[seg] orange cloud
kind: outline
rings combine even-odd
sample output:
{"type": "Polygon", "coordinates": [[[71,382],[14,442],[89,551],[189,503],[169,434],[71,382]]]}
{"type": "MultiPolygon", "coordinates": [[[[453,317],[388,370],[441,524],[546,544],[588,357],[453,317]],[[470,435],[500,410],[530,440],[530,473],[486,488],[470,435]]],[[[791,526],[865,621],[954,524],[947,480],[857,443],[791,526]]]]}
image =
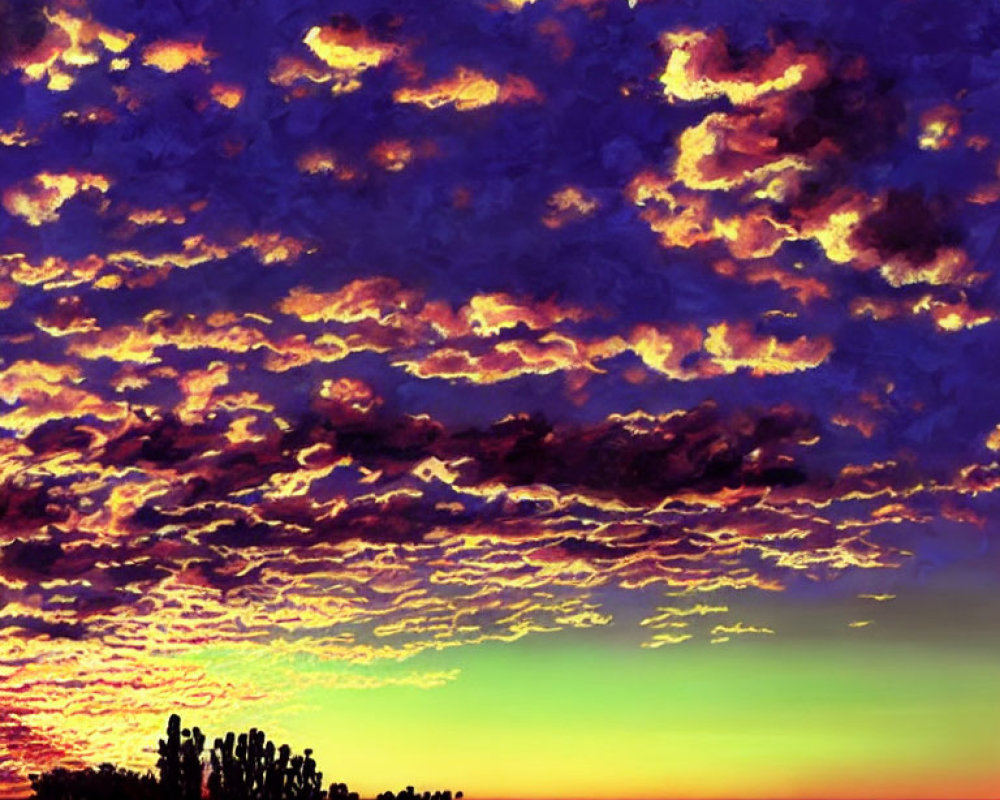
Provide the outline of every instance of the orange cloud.
{"type": "Polygon", "coordinates": [[[826,65],[818,55],[799,51],[789,43],[779,44],[771,54],[750,53],[745,66],[737,66],[730,55],[725,33],[720,29],[711,33],[700,31],[681,31],[664,34],[660,40],[669,54],[665,68],[660,78],[664,94],[672,101],[698,101],[724,97],[735,105],[746,105],[772,93],[814,88],[826,78],[826,65]]]}
{"type": "MultiPolygon", "coordinates": [[[[727,98],[736,108],[708,113],[697,123],[683,130],[676,141],[677,157],[668,171],[643,170],[629,185],[625,194],[641,209],[640,215],[667,247],[691,248],[721,243],[736,260],[771,258],[788,242],[813,241],[830,261],[864,271],[876,271],[894,289],[917,284],[968,286],[982,279],[982,274],[974,272],[967,253],[953,242],[943,223],[943,206],[934,198],[924,198],[918,190],[891,190],[874,197],[842,185],[825,195],[803,197],[804,176],[849,157],[854,137],[826,120],[809,115],[810,101],[806,93],[825,85],[830,76],[822,56],[797,50],[791,43],[777,44],[770,52],[732,53],[721,30],[713,32],[685,31],[663,34],[662,43],[670,51],[661,82],[671,103],[727,98]],[[734,208],[731,194],[744,189],[734,208]]],[[[944,148],[959,134],[957,110],[941,105],[922,116],[925,147],[944,148]]],[[[805,302],[829,290],[817,281],[783,281],[805,302]]],[[[846,85],[864,86],[865,62],[858,60],[844,66],[837,76],[846,85]]],[[[756,268],[742,272],[747,280],[758,282],[782,275],[756,268]]],[[[875,109],[874,121],[882,125],[892,109],[875,109]]],[[[975,202],[989,202],[990,188],[969,198],[975,202]]],[[[948,324],[960,325],[959,315],[948,317],[948,324]]]]}
{"type": "Polygon", "coordinates": [[[563,307],[552,301],[521,301],[502,293],[474,295],[459,313],[471,325],[471,332],[478,336],[487,337],[495,335],[504,330],[523,325],[532,330],[546,330],[559,323],[566,321],[578,322],[594,315],[578,307],[563,307]]]}
{"type": "Polygon", "coordinates": [[[289,87],[302,80],[317,84],[333,82],[332,91],[336,93],[352,91],[360,88],[360,82],[355,80],[337,81],[337,74],[322,65],[292,56],[281,56],[269,73],[269,80],[278,86],[289,87]]]}
{"type": "Polygon", "coordinates": [[[654,232],[660,235],[663,246],[689,248],[717,239],[710,216],[708,198],[699,194],[675,192],[669,188],[674,181],[651,171],[639,174],[629,185],[626,193],[636,205],[644,208],[641,216],[654,232]]]}
{"type": "Polygon", "coordinates": [[[850,313],[856,317],[870,317],[876,320],[883,320],[909,316],[928,316],[939,330],[946,332],[956,332],[973,328],[992,322],[997,318],[997,313],[987,309],[975,309],[970,306],[964,294],[961,292],[957,300],[949,301],[931,294],[924,294],[916,298],[904,299],[865,297],[855,298],[850,305],[850,313]]]}
{"type": "Polygon", "coordinates": [[[780,153],[778,138],[773,134],[782,121],[783,109],[780,104],[772,103],[752,112],[707,114],[701,122],[684,130],[677,140],[677,156],[674,167],[676,180],[691,189],[706,191],[730,190],[748,183],[763,184],[771,182],[770,194],[777,200],[783,200],[788,190],[780,185],[783,180],[793,179],[795,173],[807,172],[815,167],[813,161],[804,155],[780,153]]]}
{"type": "Polygon", "coordinates": [[[21,360],[14,363],[0,371],[0,399],[11,405],[21,399],[23,393],[39,393],[52,395],[58,391],[55,387],[68,383],[80,383],[83,379],[81,370],[76,365],[62,364],[51,364],[34,360],[21,360]]]}
{"type": "MultiPolygon", "coordinates": [[[[314,361],[338,360],[361,350],[390,353],[391,363],[417,377],[495,383],[525,375],[564,372],[572,376],[574,391],[581,389],[589,374],[601,372],[598,363],[632,351],[652,370],[676,380],[696,380],[748,369],[752,375],[784,374],[819,366],[833,349],[829,339],[800,337],[790,342],[754,334],[749,323],[720,323],[704,332],[692,326],[660,327],[637,325],[626,340],[616,336],[588,340],[575,334],[567,323],[577,323],[595,316],[598,312],[555,302],[519,299],[502,293],[476,295],[456,310],[439,301],[427,301],[420,293],[405,289],[393,278],[358,279],[333,292],[316,292],[296,286],[276,308],[307,323],[336,323],[347,327],[342,333],[323,335],[334,348],[318,347],[323,337],[313,340],[302,334],[268,345],[267,368],[281,372],[314,361]],[[483,342],[520,328],[538,338],[501,339],[485,347],[483,342]],[[418,350],[427,344],[435,348],[429,352],[418,350]]],[[[749,280],[774,280],[807,296],[822,295],[824,285],[762,265],[749,280]]]]}
{"type": "Polygon", "coordinates": [[[419,295],[412,291],[403,289],[399,282],[390,278],[377,277],[368,279],[356,279],[335,292],[312,292],[302,287],[295,287],[286,298],[278,303],[276,308],[283,313],[295,315],[306,322],[329,322],[352,323],[370,319],[381,324],[388,324],[419,302],[419,295]]]}
{"type": "Polygon", "coordinates": [[[594,361],[624,350],[624,341],[608,350],[607,342],[585,343],[560,334],[550,333],[536,341],[512,340],[498,342],[490,349],[478,355],[467,350],[454,347],[443,347],[422,358],[400,358],[393,361],[393,366],[403,367],[409,374],[422,378],[440,378],[480,384],[489,384],[512,379],[524,375],[542,375],[569,370],[599,371],[594,365],[594,361]]]}
{"type": "Polygon", "coordinates": [[[207,67],[214,54],[206,50],[202,41],[189,41],[164,39],[152,43],[144,48],[142,52],[142,63],[167,73],[173,73],[178,72],[191,65],[207,67]]]}
{"type": "Polygon", "coordinates": [[[762,206],[749,209],[745,214],[713,221],[713,235],[723,243],[734,257],[740,259],[754,259],[767,258],[776,254],[784,243],[795,238],[793,229],[786,223],[775,218],[774,214],[767,208],[762,206]]]}
{"type": "Polygon", "coordinates": [[[360,341],[349,342],[338,336],[331,334],[324,334],[311,340],[304,335],[299,334],[272,342],[267,345],[268,351],[263,364],[265,370],[273,372],[282,372],[313,363],[331,363],[342,360],[352,353],[366,350],[385,351],[376,345],[360,341]]]}
{"type": "Polygon", "coordinates": [[[874,434],[877,425],[876,421],[871,413],[864,410],[850,409],[834,414],[831,418],[831,423],[839,427],[856,429],[860,434],[866,438],[871,438],[874,434]]]}
{"type": "Polygon", "coordinates": [[[186,221],[186,216],[182,210],[175,206],[164,208],[142,209],[133,209],[128,212],[126,217],[129,222],[138,226],[146,226],[170,224],[181,225],[186,221]]]}
{"type": "Polygon", "coordinates": [[[536,29],[539,34],[547,39],[554,59],[559,62],[564,62],[571,58],[575,50],[574,41],[565,25],[555,17],[550,17],[538,23],[536,29]]]}
{"type": "Polygon", "coordinates": [[[380,42],[372,38],[360,27],[353,28],[348,26],[314,26],[307,31],[303,41],[313,54],[329,67],[337,71],[355,75],[386,63],[400,54],[400,46],[391,43],[380,42]]]}
{"type": "Polygon", "coordinates": [[[311,150],[301,155],[296,161],[296,166],[299,171],[308,174],[331,174],[339,180],[347,182],[355,179],[358,175],[357,170],[344,162],[337,154],[329,150],[311,150]]]}
{"type": "Polygon", "coordinates": [[[117,115],[112,109],[99,106],[88,106],[79,110],[71,109],[66,111],[61,115],[63,120],[82,125],[105,125],[110,124],[117,119],[117,115]]]}
{"type": "Polygon", "coordinates": [[[501,83],[475,70],[460,65],[451,77],[436,82],[425,88],[405,87],[397,90],[393,96],[396,103],[419,104],[431,110],[450,105],[459,111],[469,111],[499,103],[514,103],[540,100],[540,94],[530,81],[523,77],[509,76],[501,83]]]}
{"type": "Polygon", "coordinates": [[[365,382],[348,377],[335,380],[328,379],[323,381],[319,388],[317,401],[326,409],[330,410],[331,405],[342,412],[346,410],[356,415],[368,415],[381,406],[383,402],[365,382]]]}
{"type": "Polygon", "coordinates": [[[692,634],[682,633],[659,633],[653,635],[649,640],[642,642],[640,646],[646,648],[658,648],[667,645],[679,644],[694,638],[692,634]]]}
{"type": "Polygon", "coordinates": [[[395,139],[378,142],[371,150],[369,154],[371,160],[386,171],[397,172],[406,168],[414,158],[415,154],[414,147],[410,141],[403,139],[395,139]]]}
{"type": "Polygon", "coordinates": [[[547,200],[548,212],[542,217],[542,221],[545,226],[552,229],[560,228],[568,223],[582,219],[594,213],[598,209],[599,204],[595,197],[583,190],[573,186],[568,186],[553,193],[547,200]]]}
{"type": "Polygon", "coordinates": [[[1000,451],[1000,424],[991,431],[986,440],[986,446],[993,451],[1000,451]]]}
{"type": "Polygon", "coordinates": [[[692,326],[661,330],[648,325],[640,325],[633,329],[628,347],[652,370],[675,380],[690,380],[734,373],[745,368],[754,377],[786,374],[814,368],[823,363],[832,351],[833,344],[825,338],[810,339],[804,335],[790,342],[783,342],[774,336],[762,336],[755,333],[749,322],[732,323],[723,322],[707,328],[707,335],[692,326]]]}
{"type": "Polygon", "coordinates": [[[227,385],[229,381],[229,366],[223,362],[213,362],[204,370],[193,370],[180,376],[178,383],[184,399],[174,409],[183,423],[191,423],[199,421],[210,404],[215,390],[227,385]]]}
{"type": "Polygon", "coordinates": [[[743,214],[724,218],[713,216],[710,197],[705,194],[674,189],[671,177],[647,171],[637,176],[628,187],[627,193],[636,205],[644,208],[640,215],[655,233],[659,233],[664,247],[690,248],[712,242],[722,242],[734,257],[742,259],[764,258],[773,256],[785,242],[797,238],[793,227],[785,222],[779,222],[765,206],[761,205],[752,208],[743,214]]]}
{"type": "Polygon", "coordinates": [[[15,127],[11,129],[0,129],[0,145],[7,147],[25,147],[39,143],[38,139],[29,135],[23,122],[19,120],[15,127]]]}
{"type": "Polygon", "coordinates": [[[158,253],[146,253],[136,250],[124,250],[108,253],[105,264],[115,270],[94,283],[100,288],[116,288],[124,283],[130,288],[138,286],[151,286],[162,280],[175,269],[188,269],[226,258],[244,248],[253,252],[259,262],[266,266],[294,261],[303,254],[316,251],[313,246],[302,240],[276,232],[253,232],[234,244],[225,245],[210,241],[202,234],[194,234],[183,238],[181,250],[158,253]]]}
{"type": "Polygon", "coordinates": [[[74,15],[64,8],[44,11],[49,27],[41,43],[26,54],[13,58],[14,66],[22,72],[26,80],[35,82],[47,79],[47,88],[52,91],[66,91],[75,84],[77,70],[97,64],[105,53],[116,55],[123,53],[135,39],[134,34],[105,26],[88,17],[74,15]]]}
{"type": "Polygon", "coordinates": [[[84,390],[46,382],[39,384],[26,381],[18,387],[18,398],[21,402],[15,410],[0,414],[0,427],[21,436],[29,434],[47,422],[92,417],[103,422],[122,421],[129,413],[128,405],[121,402],[107,402],[97,395],[84,390]]]}
{"type": "Polygon", "coordinates": [[[265,233],[257,232],[241,240],[240,245],[253,251],[262,264],[267,265],[296,261],[302,254],[315,252],[315,248],[311,248],[302,240],[278,233],[265,233]]]}
{"type": "Polygon", "coordinates": [[[49,312],[35,319],[35,325],[41,330],[51,336],[57,337],[92,332],[100,330],[95,317],[88,316],[86,308],[78,296],[65,296],[58,298],[49,312]]]}
{"type": "Polygon", "coordinates": [[[892,190],[878,197],[867,197],[854,190],[840,189],[817,205],[796,210],[798,238],[815,240],[830,260],[836,263],[849,263],[858,270],[877,270],[890,285],[897,287],[921,283],[967,285],[983,277],[973,271],[968,256],[961,248],[947,245],[935,239],[939,225],[929,204],[915,192],[892,190]],[[911,228],[905,247],[901,247],[898,229],[904,226],[911,228]]]}
{"type": "Polygon", "coordinates": [[[231,353],[244,353],[263,348],[274,347],[261,329],[234,322],[217,325],[209,325],[191,315],[176,317],[161,309],[149,313],[143,318],[141,326],[119,325],[97,333],[74,337],[67,348],[67,353],[89,360],[107,358],[114,361],[144,364],[157,363],[161,360],[155,353],[161,348],[172,347],[181,350],[214,349],[231,353]]]}
{"type": "Polygon", "coordinates": [[[880,267],[879,272],[890,285],[896,287],[925,283],[937,286],[950,285],[969,285],[983,278],[982,274],[972,272],[972,265],[965,251],[956,247],[945,247],[938,250],[933,257],[921,263],[916,264],[905,258],[892,258],[880,267]]]}
{"type": "Polygon", "coordinates": [[[217,82],[212,84],[210,88],[210,95],[213,101],[226,108],[231,110],[237,108],[242,102],[245,96],[245,91],[243,87],[237,84],[229,83],[221,83],[217,82]]]}
{"type": "Polygon", "coordinates": [[[11,307],[16,299],[18,294],[17,287],[12,283],[5,281],[0,282],[0,310],[5,310],[11,307]]]}
{"type": "Polygon", "coordinates": [[[629,340],[630,349],[653,371],[677,380],[691,380],[700,376],[696,367],[687,363],[692,356],[701,352],[704,336],[698,328],[692,326],[663,329],[648,325],[639,325],[632,330],[629,340]]]}
{"type": "Polygon", "coordinates": [[[727,374],[743,369],[749,369],[752,375],[757,376],[786,374],[814,368],[823,363],[833,350],[832,342],[824,338],[810,339],[804,335],[790,342],[781,342],[776,336],[761,336],[754,333],[752,327],[745,323],[735,325],[721,324],[709,327],[704,346],[705,351],[712,356],[712,365],[727,374]]]}
{"type": "Polygon", "coordinates": [[[951,148],[961,132],[960,113],[955,107],[947,104],[942,104],[926,111],[919,118],[920,129],[918,137],[918,144],[921,149],[936,151],[951,148]]]}
{"type": "Polygon", "coordinates": [[[270,82],[283,87],[291,87],[298,83],[329,84],[333,93],[337,94],[355,91],[361,87],[360,77],[367,71],[387,64],[405,52],[401,45],[375,39],[352,19],[345,16],[330,25],[313,26],[304,34],[303,43],[309,51],[309,56],[282,55],[270,72],[270,82]]]}
{"type": "Polygon", "coordinates": [[[821,280],[796,272],[791,272],[773,263],[765,262],[753,262],[749,264],[738,264],[730,260],[724,260],[713,263],[713,269],[717,274],[743,281],[752,285],[771,282],[794,295],[800,304],[806,305],[817,299],[829,299],[831,295],[828,285],[821,280]]]}
{"type": "Polygon", "coordinates": [[[78,194],[93,191],[104,194],[110,189],[111,181],[109,177],[102,174],[74,171],[63,173],[54,173],[42,172],[30,179],[5,190],[2,197],[2,205],[8,212],[25,220],[28,224],[36,227],[59,219],[59,212],[64,203],[78,194]]]}
{"type": "Polygon", "coordinates": [[[41,285],[45,290],[74,286],[88,282],[93,282],[105,267],[104,261],[96,256],[89,256],[71,263],[61,258],[50,256],[35,264],[30,263],[22,254],[14,254],[3,258],[9,267],[9,277],[15,283],[28,286],[41,285]]]}
{"type": "Polygon", "coordinates": [[[970,192],[966,199],[970,203],[976,205],[988,205],[997,202],[1000,198],[1000,182],[994,181],[980,186],[970,192]]]}
{"type": "MultiPolygon", "coordinates": [[[[360,351],[391,353],[400,365],[421,362],[423,357],[406,355],[413,348],[468,338],[475,340],[491,339],[519,327],[539,335],[537,340],[499,342],[492,357],[484,354],[489,364],[474,358],[495,380],[531,372],[533,363],[544,373],[564,368],[593,370],[593,361],[609,358],[623,351],[625,345],[613,339],[585,343],[567,333],[556,333],[557,326],[593,317],[591,311],[550,300],[539,301],[515,298],[501,293],[476,295],[456,311],[441,301],[428,301],[418,292],[405,288],[393,278],[358,279],[333,292],[317,292],[295,286],[276,308],[308,324],[336,324],[344,326],[340,333],[324,332],[318,335],[292,334],[274,340],[259,329],[238,321],[236,315],[215,315],[203,321],[192,316],[175,317],[162,310],[148,313],[140,326],[117,326],[100,332],[93,324],[81,327],[84,317],[78,314],[62,323],[38,322],[51,335],[73,335],[67,352],[86,359],[108,358],[123,362],[157,362],[160,348],[188,350],[203,348],[235,353],[264,350],[264,369],[282,372],[315,362],[332,363],[360,351]],[[509,364],[501,367],[497,357],[509,364]]],[[[254,248],[263,264],[294,258],[301,250],[299,242],[276,236],[246,238],[240,245],[254,248]]],[[[189,242],[187,263],[197,263],[226,255],[228,251],[215,252],[200,240],[189,242]]],[[[110,255],[113,264],[159,265],[161,256],[151,262],[136,252],[110,255]]],[[[35,283],[64,277],[68,265],[57,261],[50,270],[30,277],[35,283]]],[[[438,372],[429,366],[453,351],[473,354],[464,346],[438,351],[417,374],[438,372]]],[[[161,258],[176,266],[186,266],[175,253],[161,258]]]]}
{"type": "MultiPolygon", "coordinates": [[[[734,258],[744,260],[768,258],[776,254],[786,242],[814,240],[830,261],[863,271],[876,270],[889,285],[897,288],[917,284],[968,286],[982,279],[983,274],[974,272],[968,256],[962,248],[929,242],[915,244],[911,250],[898,251],[895,235],[883,236],[882,229],[897,226],[900,219],[925,217],[926,224],[918,229],[933,235],[936,225],[928,210],[902,192],[889,191],[885,196],[871,198],[849,189],[840,189],[812,206],[792,208],[792,217],[786,221],[762,202],[728,218],[714,215],[710,194],[676,189],[672,176],[645,170],[629,184],[625,194],[642,210],[641,217],[659,236],[664,247],[689,248],[720,241],[734,258]]],[[[819,288],[799,283],[802,290],[811,293],[819,288]]]]}

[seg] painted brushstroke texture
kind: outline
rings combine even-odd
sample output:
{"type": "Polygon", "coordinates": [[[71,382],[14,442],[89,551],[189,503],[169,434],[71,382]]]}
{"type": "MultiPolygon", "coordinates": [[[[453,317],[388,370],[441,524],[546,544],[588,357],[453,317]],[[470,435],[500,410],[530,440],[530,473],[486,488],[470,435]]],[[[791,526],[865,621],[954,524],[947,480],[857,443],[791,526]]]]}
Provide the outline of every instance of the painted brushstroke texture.
{"type": "MultiPolygon", "coordinates": [[[[596,641],[666,659],[678,648],[764,646],[805,633],[781,630],[782,609],[826,592],[841,635],[867,636],[887,627],[921,632],[921,620],[885,612],[940,571],[969,572],[983,598],[1000,583],[994,517],[1000,485],[997,350],[998,25],[994,4],[964,1],[704,3],[588,1],[321,2],[0,2],[0,795],[24,793],[26,773],[59,763],[136,762],[170,710],[199,708],[221,720],[244,709],[293,707],[311,690],[451,687],[462,679],[463,654],[600,628],[596,641]],[[222,669],[212,651],[247,665],[243,672],[222,669]],[[302,663],[341,664],[345,671],[302,671],[302,663]]],[[[707,770],[678,793],[740,793],[707,770]]],[[[1000,773],[973,769],[959,794],[986,797],[1000,773]]],[[[945,783],[922,782],[898,791],[951,797],[945,783]]],[[[757,776],[760,797],[796,791],[757,776]]],[[[858,790],[893,797],[892,785],[873,778],[858,790]]],[[[581,795],[571,780],[538,796],[581,795]]],[[[505,788],[495,775],[478,786],[480,796],[505,788]]],[[[996,630],[972,637],[995,647],[996,630]]]]}

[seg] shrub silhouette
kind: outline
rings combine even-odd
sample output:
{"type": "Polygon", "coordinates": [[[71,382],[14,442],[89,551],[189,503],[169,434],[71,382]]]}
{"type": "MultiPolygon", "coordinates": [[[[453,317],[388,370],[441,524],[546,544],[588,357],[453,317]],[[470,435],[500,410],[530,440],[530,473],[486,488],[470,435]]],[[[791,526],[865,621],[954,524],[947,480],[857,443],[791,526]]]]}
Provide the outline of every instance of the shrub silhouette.
{"type": "MultiPolygon", "coordinates": [[[[415,793],[413,786],[408,786],[394,795],[390,790],[379,794],[376,800],[452,800],[452,794],[450,790],[430,792],[425,791],[422,795],[415,793]]],[[[462,800],[464,794],[460,791],[454,795],[454,800],[462,800]]]]}
{"type": "MultiPolygon", "coordinates": [[[[295,756],[287,744],[277,746],[255,727],[238,735],[231,732],[215,740],[205,761],[205,736],[198,727],[182,728],[180,716],[172,714],[168,720],[166,739],[159,739],[157,767],[159,778],[102,764],[97,770],[90,768],[74,771],[58,767],[42,775],[30,775],[35,800],[206,800],[359,800],[358,794],[350,791],[345,783],[331,783],[326,791],[322,787],[323,773],[318,770],[310,748],[295,756]]],[[[378,800],[453,800],[450,791],[417,794],[412,785],[395,794],[389,790],[378,795],[378,800]]],[[[457,792],[454,800],[461,800],[463,793],[457,792]]]]}
{"type": "Polygon", "coordinates": [[[155,777],[150,772],[142,775],[136,772],[117,768],[110,764],[101,764],[97,769],[89,768],[74,770],[57,768],[41,775],[30,775],[31,784],[36,800],[160,800],[160,788],[155,777]]]}

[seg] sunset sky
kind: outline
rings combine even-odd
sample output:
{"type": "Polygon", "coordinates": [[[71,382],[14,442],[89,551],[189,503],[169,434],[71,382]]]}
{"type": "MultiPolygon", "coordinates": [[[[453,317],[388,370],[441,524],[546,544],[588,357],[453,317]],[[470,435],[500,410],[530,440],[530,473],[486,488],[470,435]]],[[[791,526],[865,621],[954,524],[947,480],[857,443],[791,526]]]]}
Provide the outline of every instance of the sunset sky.
{"type": "Polygon", "coordinates": [[[367,795],[402,787],[462,789],[470,799],[995,798],[1000,795],[1000,324],[1000,5],[980,0],[212,0],[0,0],[0,799],[26,796],[29,772],[108,761],[148,770],[170,712],[214,735],[256,726],[299,751],[311,746],[325,775],[367,795]]]}

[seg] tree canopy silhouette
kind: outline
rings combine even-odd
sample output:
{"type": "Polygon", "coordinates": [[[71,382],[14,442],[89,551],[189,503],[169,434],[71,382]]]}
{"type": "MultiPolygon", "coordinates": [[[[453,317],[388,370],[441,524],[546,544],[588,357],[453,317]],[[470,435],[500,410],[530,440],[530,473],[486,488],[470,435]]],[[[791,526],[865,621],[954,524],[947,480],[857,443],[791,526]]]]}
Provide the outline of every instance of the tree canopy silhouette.
{"type": "MultiPolygon", "coordinates": [[[[302,755],[295,755],[287,744],[277,746],[255,727],[238,735],[232,732],[215,739],[205,759],[206,737],[198,727],[182,728],[180,716],[173,714],[168,720],[166,738],[158,741],[157,777],[148,772],[144,775],[107,764],[94,769],[69,770],[59,767],[43,774],[30,776],[35,800],[359,800],[358,793],[350,791],[345,783],[333,783],[323,790],[323,772],[318,770],[312,749],[306,748],[302,755]]],[[[378,800],[453,800],[450,790],[416,793],[412,785],[395,793],[389,790],[378,795],[378,800]]],[[[463,792],[457,792],[453,799],[461,800],[463,792]]]]}
{"type": "Polygon", "coordinates": [[[43,774],[30,776],[34,797],[38,800],[131,800],[158,800],[162,797],[157,780],[151,773],[141,774],[104,763],[96,769],[90,768],[75,770],[56,768],[43,774]]]}

